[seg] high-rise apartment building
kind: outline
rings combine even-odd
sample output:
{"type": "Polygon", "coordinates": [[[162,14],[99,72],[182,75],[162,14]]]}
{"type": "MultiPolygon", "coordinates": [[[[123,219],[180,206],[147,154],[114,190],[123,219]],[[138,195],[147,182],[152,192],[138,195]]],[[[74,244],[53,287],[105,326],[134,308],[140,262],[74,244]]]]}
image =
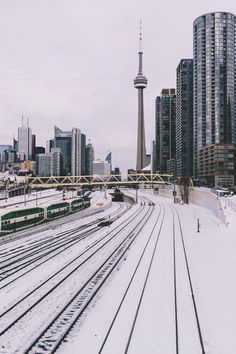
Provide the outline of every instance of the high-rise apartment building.
{"type": "Polygon", "coordinates": [[[90,143],[86,145],[85,154],[85,175],[93,175],[93,171],[94,153],[94,149],[91,143],[90,143]]]}
{"type": "Polygon", "coordinates": [[[82,133],[81,134],[81,175],[85,175],[86,174],[85,172],[86,156],[85,149],[86,151],[86,135],[82,133]]]}
{"type": "Polygon", "coordinates": [[[32,160],[34,160],[35,162],[36,152],[35,154],[36,140],[36,135],[34,134],[32,134],[32,160]]]}
{"type": "MultiPolygon", "coordinates": [[[[70,175],[77,176],[85,174],[85,164],[86,166],[85,157],[86,139],[86,135],[82,133],[79,128],[74,128],[70,131],[63,131],[59,128],[55,126],[54,129],[54,137],[50,145],[54,148],[59,148],[61,149],[63,168],[63,175],[70,175]]],[[[48,150],[50,147],[48,143],[48,150]]]]}
{"type": "Polygon", "coordinates": [[[51,153],[47,153],[45,154],[37,154],[36,157],[36,175],[39,176],[43,177],[47,176],[51,176],[51,153]]]}
{"type": "Polygon", "coordinates": [[[105,159],[105,161],[109,162],[110,166],[110,171],[112,171],[112,155],[111,150],[107,155],[105,159]]]}
{"type": "Polygon", "coordinates": [[[179,64],[177,68],[176,103],[176,173],[178,177],[193,177],[193,59],[182,59],[179,64]]]}
{"type": "Polygon", "coordinates": [[[81,175],[81,133],[80,129],[74,128],[72,128],[72,134],[71,153],[71,175],[73,176],[77,176],[81,175]]]}
{"type": "Polygon", "coordinates": [[[56,126],[54,126],[54,139],[52,139],[52,148],[59,148],[61,149],[63,168],[63,175],[67,175],[72,173],[71,165],[72,159],[72,131],[63,131],[59,128],[56,126]]]}
{"type": "Polygon", "coordinates": [[[151,150],[150,148],[151,154],[151,169],[152,173],[156,173],[157,169],[157,164],[156,149],[156,144],[154,140],[152,141],[151,142],[151,150]]]}
{"type": "Polygon", "coordinates": [[[98,160],[93,162],[93,174],[96,175],[104,175],[109,176],[111,174],[110,163],[108,161],[98,160]]]}
{"type": "Polygon", "coordinates": [[[22,160],[23,157],[23,160],[31,160],[32,158],[32,131],[28,124],[27,125],[23,125],[22,123],[22,126],[18,128],[18,154],[22,160]]]}
{"type": "Polygon", "coordinates": [[[194,157],[195,155],[194,172],[195,176],[209,184],[215,184],[215,175],[220,185],[220,175],[226,184],[234,184],[235,167],[232,160],[229,164],[229,156],[223,152],[229,149],[229,144],[236,144],[236,92],[235,88],[236,70],[236,19],[235,15],[225,12],[215,12],[206,14],[199,17],[193,22],[194,60],[193,76],[194,78],[194,157]],[[208,162],[204,164],[205,168],[202,168],[201,161],[201,156],[205,156],[209,154],[214,144],[227,144],[227,149],[221,148],[222,152],[221,157],[217,152],[217,161],[221,164],[215,164],[216,158],[207,160],[208,162]],[[209,163],[219,167],[211,169],[209,163]]]}
{"type": "Polygon", "coordinates": [[[0,162],[5,162],[5,151],[13,148],[12,147],[11,145],[0,145],[0,162]]]}
{"type": "Polygon", "coordinates": [[[171,88],[172,89],[163,89],[160,96],[157,97],[155,103],[155,119],[156,141],[155,143],[156,147],[156,170],[161,173],[167,173],[175,174],[176,139],[176,98],[175,89],[171,88]]]}
{"type": "Polygon", "coordinates": [[[60,148],[52,148],[50,153],[41,154],[37,154],[36,157],[36,175],[39,176],[60,176],[62,167],[62,163],[61,152],[60,148]]]}
{"type": "Polygon", "coordinates": [[[50,175],[53,176],[57,176],[61,175],[62,167],[62,157],[60,148],[52,148],[50,154],[50,175]]]}

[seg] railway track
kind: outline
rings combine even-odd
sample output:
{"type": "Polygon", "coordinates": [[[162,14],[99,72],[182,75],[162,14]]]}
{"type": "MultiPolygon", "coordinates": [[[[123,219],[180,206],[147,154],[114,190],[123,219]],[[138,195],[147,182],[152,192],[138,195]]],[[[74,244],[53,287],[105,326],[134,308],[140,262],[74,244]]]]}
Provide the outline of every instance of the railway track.
{"type": "MultiPolygon", "coordinates": [[[[75,295],[72,300],[68,301],[73,308],[74,301],[79,298],[79,303],[81,306],[81,301],[88,299],[88,293],[92,294],[92,296],[88,303],[85,302],[86,306],[82,309],[88,308],[87,307],[109,275],[116,266],[120,261],[122,259],[123,255],[134,241],[138,235],[140,231],[145,224],[151,213],[153,208],[148,208],[147,212],[143,206],[141,211],[145,214],[140,220],[139,224],[136,223],[131,232],[121,241],[117,244],[116,242],[116,247],[113,251],[106,259],[98,269],[91,275],[89,279],[79,290],[75,295]],[[96,291],[94,290],[96,287],[96,291]]],[[[26,316],[29,312],[32,313],[32,311],[43,299],[52,294],[52,292],[60,286],[72,273],[69,275],[67,274],[61,281],[58,285],[58,278],[56,281],[56,285],[45,293],[45,294],[34,303],[30,307],[29,302],[29,298],[24,298],[3,313],[2,312],[0,322],[3,318],[4,323],[6,323],[6,316],[11,319],[11,312],[16,313],[17,306],[21,303],[27,304],[27,309],[21,313],[15,321],[8,324],[5,328],[1,330],[1,337],[10,330],[14,329],[18,322],[26,316]]],[[[80,267],[84,264],[95,255],[97,255],[98,251],[108,243],[111,239],[106,241],[104,245],[102,245],[90,255],[87,259],[85,258],[78,267],[80,267]]],[[[117,230],[113,236],[113,240],[121,230],[117,230]]],[[[132,224],[132,220],[129,219],[126,226],[132,224]]],[[[118,225],[124,230],[125,225],[118,225]]],[[[73,275],[78,269],[73,269],[73,275]]],[[[138,214],[133,218],[133,219],[137,218],[138,214]]],[[[68,306],[64,308],[65,311],[68,306]]],[[[33,294],[29,294],[30,297],[33,294]]]]}
{"type": "MultiPolygon", "coordinates": [[[[144,307],[147,306],[147,291],[151,292],[149,287],[151,274],[154,270],[153,269],[154,258],[158,263],[158,246],[161,238],[163,245],[164,237],[168,237],[168,246],[171,259],[172,275],[169,280],[172,284],[169,288],[172,293],[170,297],[172,304],[172,318],[168,330],[172,331],[172,338],[168,335],[168,342],[172,341],[172,345],[164,352],[179,354],[192,352],[188,342],[192,340],[187,338],[189,333],[186,329],[190,325],[196,349],[196,353],[206,354],[202,331],[197,307],[196,296],[194,292],[193,283],[180,217],[177,208],[170,207],[172,219],[168,219],[171,224],[172,230],[171,235],[163,234],[163,222],[168,223],[165,219],[165,210],[167,207],[162,206],[156,221],[140,256],[137,260],[137,264],[133,271],[130,275],[130,279],[127,285],[123,290],[123,295],[120,300],[116,305],[116,310],[113,315],[109,319],[110,324],[104,333],[100,334],[102,339],[97,350],[98,354],[110,353],[116,342],[116,338],[119,337],[121,342],[120,347],[116,348],[116,353],[140,353],[144,352],[137,344],[142,332],[143,317],[139,317],[141,312],[145,312],[144,307]],[[191,293],[191,299],[183,306],[185,302],[182,298],[184,292],[187,299],[191,293]],[[129,312],[130,318],[127,317],[128,304],[131,300],[136,305],[129,306],[129,312]],[[141,277],[142,286],[138,288],[136,280],[141,277]],[[149,257],[145,272],[142,263],[145,263],[145,258],[149,257]],[[152,251],[147,257],[148,247],[152,247],[152,251]],[[187,310],[189,314],[186,319],[183,310],[187,310]],[[122,329],[126,321],[128,324],[126,330],[122,329]],[[132,287],[136,287],[136,291],[132,293],[132,287]],[[184,285],[184,289],[180,288],[184,285]]],[[[154,332],[156,337],[161,336],[157,328],[154,332]]],[[[157,318],[161,316],[158,304],[157,309],[157,318]]],[[[143,333],[143,337],[144,343],[147,339],[143,333]]],[[[159,263],[159,268],[166,266],[159,263]]],[[[155,311],[155,306],[153,303],[153,311],[155,311]]],[[[66,342],[63,348],[66,349],[66,342]]]]}
{"type": "MultiPolygon", "coordinates": [[[[43,223],[45,222],[20,230],[16,231],[16,232],[3,235],[0,236],[0,246],[2,245],[3,246],[15,241],[22,239],[26,237],[30,237],[40,232],[47,232],[58,227],[57,223],[58,225],[66,227],[69,221],[70,222],[77,220],[77,213],[73,213],[75,214],[68,214],[64,216],[57,219],[52,220],[51,219],[49,223],[43,223]]],[[[95,205],[96,201],[97,200],[93,201],[91,205],[95,205]]],[[[103,211],[98,211],[101,212],[105,212],[103,211]]]]}
{"type": "MultiPolygon", "coordinates": [[[[83,240],[89,236],[93,235],[96,231],[100,229],[99,225],[97,220],[85,225],[79,227],[75,227],[70,230],[57,233],[53,236],[47,237],[46,241],[43,241],[32,246],[31,243],[28,248],[22,251],[20,247],[18,258],[14,254],[14,258],[10,257],[10,262],[4,265],[4,261],[0,263],[0,289],[4,288],[10,284],[24,275],[37,268],[41,265],[75,245],[83,240]],[[18,275],[13,279],[12,278],[8,281],[5,280],[25,269],[22,273],[18,275]],[[41,248],[38,246],[44,246],[41,248]],[[31,266],[30,269],[27,267],[31,266]],[[27,253],[26,255],[23,253],[27,253]]],[[[120,206],[119,210],[110,215],[111,220],[115,220],[125,214],[129,208],[128,207],[124,208],[120,206]]]]}
{"type": "Polygon", "coordinates": [[[188,283],[191,296],[192,310],[194,314],[195,323],[197,330],[198,343],[201,349],[201,354],[206,354],[205,346],[204,344],[202,330],[200,323],[198,310],[197,308],[196,297],[193,286],[193,282],[191,273],[190,268],[189,260],[187,255],[187,251],[180,217],[179,213],[177,209],[173,207],[171,207],[173,218],[173,246],[174,268],[174,276],[175,282],[174,280],[175,303],[175,317],[176,339],[176,354],[178,354],[181,352],[180,349],[181,341],[183,341],[183,338],[180,338],[179,331],[179,323],[178,316],[181,316],[181,313],[178,314],[178,293],[177,286],[178,268],[176,260],[176,242],[180,242],[182,246],[183,256],[184,256],[185,270],[187,274],[188,283]],[[179,240],[176,239],[179,233],[179,240]]]}
{"type": "Polygon", "coordinates": [[[154,232],[155,232],[158,225],[158,221],[160,220],[159,230],[157,233],[155,240],[155,245],[145,278],[143,287],[142,291],[135,314],[125,346],[124,353],[127,353],[132,336],[135,325],[142,300],[144,292],[146,287],[154,256],[155,254],[161,231],[164,219],[165,213],[164,208],[160,207],[160,209],[154,225],[146,242],[143,250],[139,258],[136,266],[131,276],[128,284],[123,295],[115,313],[100,347],[97,354],[101,354],[114,327],[114,325],[119,314],[126,299],[128,293],[136,276],[137,276],[140,265],[146,253],[147,249],[150,244],[150,242],[155,236],[154,232]]]}
{"type": "MultiPolygon", "coordinates": [[[[197,302],[197,296],[194,289],[194,278],[191,271],[191,266],[178,208],[171,205],[159,204],[154,205],[150,199],[144,198],[137,212],[131,217],[99,239],[86,249],[62,269],[43,282],[35,289],[8,308],[0,316],[0,335],[6,348],[8,348],[9,338],[26,324],[30,317],[35,317],[44,308],[50,308],[53,296],[55,300],[67,284],[77,281],[77,290],[72,292],[65,299],[65,303],[55,307],[55,315],[49,314],[50,320],[43,322],[43,326],[39,325],[30,338],[29,332],[24,342],[31,341],[27,348],[24,343],[19,350],[20,353],[43,353],[68,352],[67,343],[70,339],[73,331],[77,331],[84,319],[104,291],[105,286],[118,267],[128,251],[135,242],[143,229],[151,219],[153,223],[152,227],[145,237],[145,241],[134,266],[130,271],[128,280],[122,291],[122,295],[117,303],[116,309],[110,316],[102,336],[99,340],[96,353],[100,354],[111,353],[111,349],[115,344],[118,336],[122,344],[117,353],[138,353],[138,339],[142,333],[142,324],[150,290],[151,279],[161,279],[155,272],[163,272],[165,280],[169,285],[165,288],[169,290],[167,301],[170,315],[168,328],[169,332],[168,342],[172,342],[164,353],[186,354],[192,353],[188,341],[194,340],[196,348],[196,353],[206,354],[203,334],[197,302]],[[161,259],[160,255],[160,249],[168,252],[161,259]],[[123,330],[124,320],[128,323],[125,335],[123,330]],[[85,278],[81,281],[80,273],[87,272],[85,278]],[[130,304],[131,311],[127,312],[127,304],[130,304]],[[189,339],[189,332],[194,336],[189,339]],[[118,236],[123,232],[123,237],[118,236]],[[139,288],[135,288],[139,282],[139,288]],[[11,320],[15,315],[15,321],[11,320]],[[129,232],[125,233],[126,227],[129,232]],[[185,316],[187,311],[189,316],[185,316]]],[[[157,300],[153,307],[152,312],[156,311],[157,319],[164,311],[157,300]]],[[[157,339],[162,335],[157,326],[154,332],[157,339]]],[[[12,351],[14,347],[9,347],[12,351]]]]}

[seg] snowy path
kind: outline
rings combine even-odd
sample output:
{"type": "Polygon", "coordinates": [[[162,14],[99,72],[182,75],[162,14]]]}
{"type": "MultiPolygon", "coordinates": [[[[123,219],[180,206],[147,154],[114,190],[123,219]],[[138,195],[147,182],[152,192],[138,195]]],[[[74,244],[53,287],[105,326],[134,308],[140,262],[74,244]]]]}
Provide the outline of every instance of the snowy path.
{"type": "MultiPolygon", "coordinates": [[[[63,193],[61,190],[60,192],[55,189],[47,189],[49,190],[44,190],[36,192],[32,192],[29,194],[12,197],[11,197],[7,199],[0,199],[0,209],[5,208],[12,207],[16,205],[21,205],[19,206],[24,207],[24,205],[29,206],[35,206],[49,202],[52,202],[59,201],[63,200],[63,193]]],[[[68,198],[72,198],[73,194],[74,196],[76,194],[71,191],[66,191],[65,197],[68,198]]]]}

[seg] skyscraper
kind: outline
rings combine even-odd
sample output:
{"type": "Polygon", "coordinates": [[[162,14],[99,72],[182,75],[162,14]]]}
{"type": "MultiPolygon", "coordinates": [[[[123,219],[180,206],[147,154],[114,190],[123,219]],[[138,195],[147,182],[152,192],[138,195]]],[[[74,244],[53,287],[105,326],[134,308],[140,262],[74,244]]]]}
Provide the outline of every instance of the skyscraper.
{"type": "Polygon", "coordinates": [[[86,139],[86,135],[82,133],[79,128],[74,128],[70,131],[63,131],[59,128],[55,126],[54,129],[54,139],[52,139],[52,148],[60,148],[62,156],[63,172],[64,175],[69,175],[78,176],[85,173],[85,155],[86,139]]]}
{"type": "Polygon", "coordinates": [[[32,134],[32,160],[35,161],[35,157],[36,155],[35,151],[36,143],[36,135],[34,134],[32,134]]]}
{"type": "Polygon", "coordinates": [[[72,132],[70,131],[63,131],[59,128],[56,126],[54,126],[54,138],[52,141],[52,148],[59,148],[61,149],[63,168],[63,174],[66,175],[71,174],[71,161],[72,141],[72,132]]]}
{"type": "Polygon", "coordinates": [[[176,170],[177,176],[182,177],[189,177],[193,176],[193,59],[182,59],[179,64],[177,68],[177,81],[176,104],[176,170]]]}
{"type": "Polygon", "coordinates": [[[93,170],[94,154],[94,149],[91,143],[90,143],[86,145],[85,152],[85,174],[87,175],[91,175],[93,174],[93,170]]]}
{"type": "Polygon", "coordinates": [[[233,183],[234,173],[233,161],[225,152],[231,149],[229,145],[236,143],[236,93],[235,89],[236,69],[236,18],[234,14],[223,12],[207,13],[199,17],[193,22],[194,60],[194,150],[195,161],[194,166],[195,172],[195,176],[210,184],[233,183]],[[217,162],[211,152],[215,151],[214,145],[221,144],[222,155],[217,157],[217,162]],[[203,161],[203,156],[208,156],[207,160],[203,161]]]}
{"type": "Polygon", "coordinates": [[[81,174],[81,133],[80,129],[74,128],[72,128],[72,136],[71,155],[71,172],[72,176],[80,176],[81,174]]]}
{"type": "Polygon", "coordinates": [[[32,158],[32,131],[28,124],[26,125],[23,124],[23,118],[22,121],[22,126],[20,127],[18,127],[18,155],[25,160],[31,160],[32,158]],[[24,159],[23,157],[24,155],[24,159]]]}
{"type": "Polygon", "coordinates": [[[86,174],[85,172],[86,166],[85,168],[86,161],[85,163],[86,157],[86,152],[85,154],[86,148],[86,135],[82,133],[81,134],[81,175],[85,175],[86,174]]]}
{"type": "Polygon", "coordinates": [[[135,79],[134,80],[134,87],[139,90],[138,91],[138,125],[137,148],[137,160],[136,167],[137,171],[141,171],[148,164],[147,162],[146,153],[145,136],[144,113],[144,108],[143,91],[146,87],[148,82],[146,77],[143,74],[142,55],[143,57],[142,42],[142,34],[141,23],[140,25],[139,50],[138,55],[139,53],[139,68],[138,73],[135,79]]]}
{"type": "Polygon", "coordinates": [[[52,148],[50,153],[38,154],[36,156],[36,175],[39,176],[59,176],[61,173],[62,163],[61,156],[61,152],[60,148],[52,148]]]}
{"type": "Polygon", "coordinates": [[[112,172],[112,154],[113,153],[109,152],[106,157],[105,160],[106,161],[108,161],[110,165],[110,169],[112,172]]]}
{"type": "Polygon", "coordinates": [[[175,167],[176,145],[176,100],[175,89],[171,88],[172,89],[162,89],[161,96],[158,96],[155,101],[156,139],[155,146],[156,144],[156,168],[158,172],[165,173],[175,173],[175,167]]]}

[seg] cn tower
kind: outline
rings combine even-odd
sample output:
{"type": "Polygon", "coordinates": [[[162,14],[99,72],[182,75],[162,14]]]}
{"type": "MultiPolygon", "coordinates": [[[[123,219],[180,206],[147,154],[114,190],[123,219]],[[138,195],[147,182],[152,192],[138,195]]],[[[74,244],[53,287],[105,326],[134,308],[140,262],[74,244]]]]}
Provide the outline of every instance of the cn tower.
{"type": "Polygon", "coordinates": [[[139,70],[137,75],[135,79],[134,80],[134,87],[139,90],[138,91],[138,126],[137,149],[137,161],[136,168],[139,173],[147,164],[146,151],[145,137],[144,114],[144,107],[143,90],[146,88],[148,80],[147,79],[143,74],[142,59],[143,54],[142,47],[142,32],[141,21],[140,23],[139,49],[138,56],[139,54],[139,70]]]}

